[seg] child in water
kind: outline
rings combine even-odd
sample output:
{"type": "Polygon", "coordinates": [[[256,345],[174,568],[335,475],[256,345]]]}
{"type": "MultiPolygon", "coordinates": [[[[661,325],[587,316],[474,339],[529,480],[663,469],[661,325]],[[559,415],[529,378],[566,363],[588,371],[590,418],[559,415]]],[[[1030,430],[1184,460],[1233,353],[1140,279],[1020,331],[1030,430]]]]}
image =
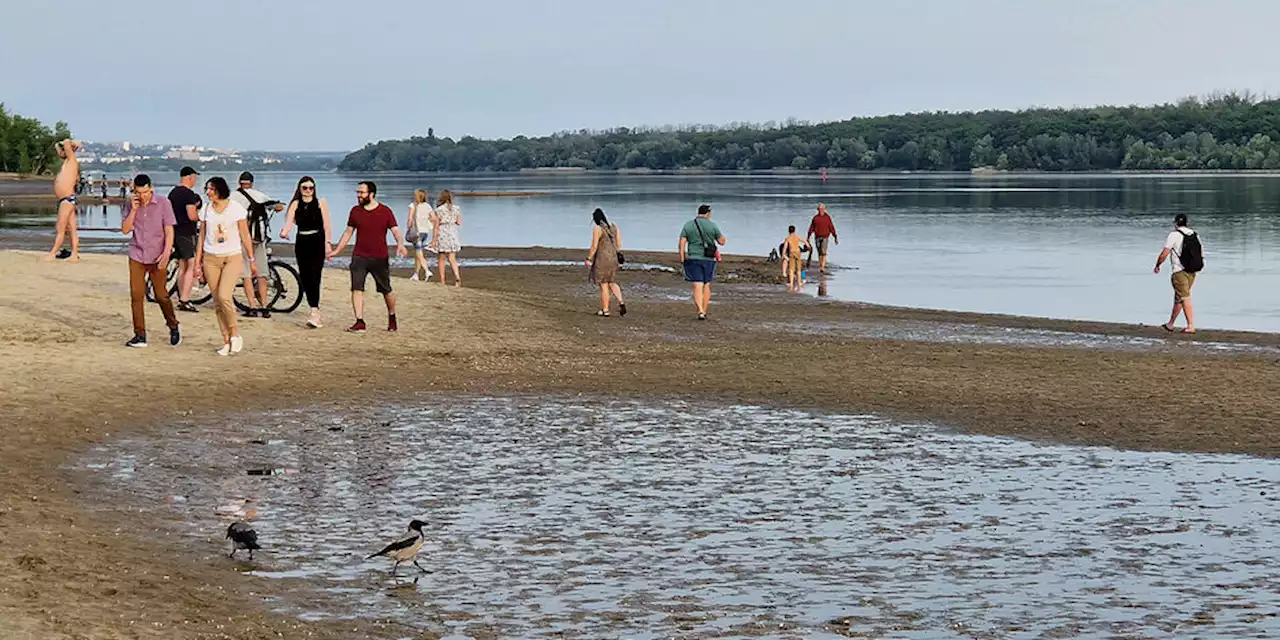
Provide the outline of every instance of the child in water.
{"type": "Polygon", "coordinates": [[[797,235],[795,226],[791,224],[788,228],[788,234],[782,244],[783,249],[782,254],[785,261],[788,286],[788,291],[797,292],[801,291],[803,283],[801,270],[804,252],[809,250],[802,238],[797,235]]]}

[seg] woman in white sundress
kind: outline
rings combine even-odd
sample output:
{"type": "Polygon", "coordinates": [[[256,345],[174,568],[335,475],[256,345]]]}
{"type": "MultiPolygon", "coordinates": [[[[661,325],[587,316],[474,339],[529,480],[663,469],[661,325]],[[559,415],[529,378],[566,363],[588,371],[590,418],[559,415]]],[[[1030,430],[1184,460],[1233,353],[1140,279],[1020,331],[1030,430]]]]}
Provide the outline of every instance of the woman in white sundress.
{"type": "Polygon", "coordinates": [[[456,255],[461,248],[459,229],[462,221],[460,209],[453,202],[452,193],[448,190],[442,190],[438,197],[437,204],[430,217],[433,227],[431,245],[438,254],[438,268],[441,284],[445,284],[445,263],[447,258],[455,279],[455,287],[461,287],[460,273],[456,255]]]}

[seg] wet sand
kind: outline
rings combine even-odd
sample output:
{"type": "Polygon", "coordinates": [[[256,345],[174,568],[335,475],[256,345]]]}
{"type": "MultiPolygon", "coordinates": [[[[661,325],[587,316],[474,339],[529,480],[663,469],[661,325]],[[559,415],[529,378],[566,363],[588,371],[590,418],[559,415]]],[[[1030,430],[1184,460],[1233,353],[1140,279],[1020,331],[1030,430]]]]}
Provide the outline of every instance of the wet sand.
{"type": "MultiPolygon", "coordinates": [[[[301,314],[245,322],[246,353],[226,360],[211,355],[217,341],[212,311],[182,315],[185,343],[176,350],[162,344],[163,324],[156,306],[147,306],[154,343],[146,350],[128,351],[127,269],[121,256],[88,253],[81,264],[40,264],[36,252],[0,251],[0,355],[6,369],[0,396],[7,438],[0,455],[0,525],[9,571],[0,572],[0,637],[309,637],[398,636],[395,623],[303,622],[267,612],[264,589],[288,589],[240,575],[234,563],[192,560],[158,525],[120,513],[88,508],[78,491],[90,480],[69,463],[95,444],[160,435],[171,421],[247,411],[304,408],[316,400],[359,407],[396,400],[413,391],[452,393],[558,393],[756,403],[880,415],[982,433],[1133,449],[1241,453],[1270,457],[1280,454],[1275,425],[1280,417],[1280,357],[1267,350],[1208,353],[1191,343],[1220,342],[1267,348],[1280,344],[1275,335],[1204,332],[1192,339],[1141,327],[867,307],[786,295],[767,283],[777,267],[734,258],[726,266],[743,284],[717,285],[709,322],[694,322],[684,283],[672,272],[624,272],[629,316],[593,317],[597,297],[579,267],[491,267],[465,270],[463,290],[394,280],[401,297],[401,333],[386,334],[381,304],[375,297],[368,305],[369,334],[354,337],[340,331],[350,320],[343,272],[330,270],[325,281],[326,329],[303,330],[301,314]],[[1105,349],[1074,345],[904,340],[892,330],[923,321],[945,333],[952,324],[1160,339],[1158,348],[1105,349]],[[798,331],[789,328],[854,322],[887,328],[886,337],[859,337],[840,330],[798,331]]],[[[582,250],[491,251],[492,255],[581,259],[582,250]]],[[[671,255],[637,253],[631,261],[671,263],[671,255]]]]}

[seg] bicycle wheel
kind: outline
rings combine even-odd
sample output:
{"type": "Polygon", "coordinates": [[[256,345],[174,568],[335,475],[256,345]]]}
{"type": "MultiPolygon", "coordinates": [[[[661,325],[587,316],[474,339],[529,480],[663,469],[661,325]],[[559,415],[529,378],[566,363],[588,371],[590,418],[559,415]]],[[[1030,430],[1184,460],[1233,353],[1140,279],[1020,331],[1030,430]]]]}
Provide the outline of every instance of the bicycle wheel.
{"type": "MultiPolygon", "coordinates": [[[[176,260],[170,260],[167,266],[166,275],[166,288],[169,293],[171,298],[175,297],[178,288],[177,281],[178,266],[176,260]]],[[[149,275],[146,277],[146,288],[145,295],[148,302],[156,302],[149,275]]]]}
{"type": "Polygon", "coordinates": [[[270,278],[268,282],[269,295],[271,295],[272,302],[269,307],[273,312],[290,313],[297,309],[302,300],[302,293],[299,274],[293,266],[283,261],[273,261],[269,262],[270,270],[270,278]]]}

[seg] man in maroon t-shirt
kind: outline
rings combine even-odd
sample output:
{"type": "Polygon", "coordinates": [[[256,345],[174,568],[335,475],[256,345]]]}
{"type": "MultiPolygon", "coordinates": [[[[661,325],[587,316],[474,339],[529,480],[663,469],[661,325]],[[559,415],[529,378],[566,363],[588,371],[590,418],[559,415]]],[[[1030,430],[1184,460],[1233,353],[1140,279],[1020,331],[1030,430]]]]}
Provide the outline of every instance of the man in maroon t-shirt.
{"type": "Polygon", "coordinates": [[[396,308],[396,298],[392,290],[390,279],[388,246],[386,242],[386,235],[389,230],[395,238],[397,256],[408,257],[403,237],[391,208],[376,201],[376,185],[370,181],[361,181],[357,188],[358,205],[351,209],[346,229],[339,242],[327,256],[331,259],[346,247],[354,232],[356,239],[350,266],[352,301],[356,321],[347,331],[360,334],[367,329],[363,319],[364,303],[363,295],[367,276],[372,275],[375,281],[376,290],[384,296],[389,316],[388,331],[397,331],[396,308]]]}
{"type": "Polygon", "coordinates": [[[821,273],[826,273],[828,245],[828,239],[834,240],[838,246],[838,237],[832,219],[828,214],[824,204],[818,204],[817,213],[812,219],[807,235],[807,240],[811,242],[816,235],[817,239],[811,246],[816,248],[820,258],[819,269],[821,273]]]}

